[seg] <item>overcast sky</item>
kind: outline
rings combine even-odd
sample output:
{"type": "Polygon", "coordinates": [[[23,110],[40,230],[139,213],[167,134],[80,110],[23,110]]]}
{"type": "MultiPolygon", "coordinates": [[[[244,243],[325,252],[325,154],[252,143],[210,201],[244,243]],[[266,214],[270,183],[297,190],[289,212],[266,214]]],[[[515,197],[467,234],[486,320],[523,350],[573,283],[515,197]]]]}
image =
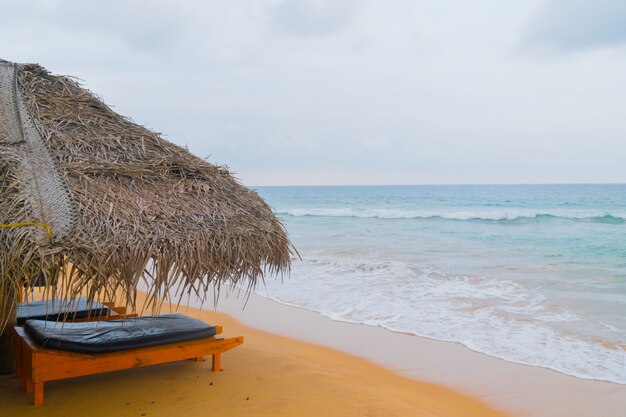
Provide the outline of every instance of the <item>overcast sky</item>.
{"type": "Polygon", "coordinates": [[[626,0],[530,0],[513,2],[500,0],[272,1],[0,1],[0,58],[18,62],[38,62],[54,73],[75,75],[117,111],[216,163],[227,165],[247,185],[626,182],[626,0]]]}

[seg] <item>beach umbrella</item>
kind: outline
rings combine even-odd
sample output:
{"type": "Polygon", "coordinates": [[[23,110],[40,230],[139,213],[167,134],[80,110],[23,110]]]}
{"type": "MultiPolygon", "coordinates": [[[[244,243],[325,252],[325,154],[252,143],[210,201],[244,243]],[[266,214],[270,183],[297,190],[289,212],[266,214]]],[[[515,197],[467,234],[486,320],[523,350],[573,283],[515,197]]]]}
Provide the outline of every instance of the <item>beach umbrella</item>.
{"type": "MultiPolygon", "coordinates": [[[[114,297],[134,308],[134,291],[139,287],[147,290],[149,303],[155,313],[163,297],[170,293],[204,295],[210,287],[233,283],[250,290],[265,274],[281,273],[289,270],[291,249],[285,230],[268,205],[253,191],[242,186],[225,167],[211,164],[115,112],[73,78],[54,75],[37,64],[16,64],[0,59],[0,325],[4,330],[4,342],[14,321],[18,290],[36,280],[43,280],[50,296],[76,298],[80,293],[93,300],[114,297]]],[[[1,356],[7,360],[6,348],[1,356]]],[[[155,88],[155,101],[160,98],[155,88]]]]}

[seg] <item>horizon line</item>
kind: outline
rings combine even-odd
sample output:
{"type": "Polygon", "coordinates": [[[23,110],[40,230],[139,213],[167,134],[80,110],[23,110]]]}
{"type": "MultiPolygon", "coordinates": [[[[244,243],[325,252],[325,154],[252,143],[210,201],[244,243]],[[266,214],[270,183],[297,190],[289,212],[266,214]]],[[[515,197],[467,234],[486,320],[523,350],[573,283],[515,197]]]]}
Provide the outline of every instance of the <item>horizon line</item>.
{"type": "Polygon", "coordinates": [[[553,183],[425,183],[403,184],[284,184],[280,185],[276,184],[266,184],[262,185],[258,184],[254,185],[244,185],[248,187],[357,187],[380,186],[513,186],[536,185],[543,185],[547,186],[554,185],[626,185],[626,182],[591,182],[587,183],[583,182],[559,183],[553,183]]]}

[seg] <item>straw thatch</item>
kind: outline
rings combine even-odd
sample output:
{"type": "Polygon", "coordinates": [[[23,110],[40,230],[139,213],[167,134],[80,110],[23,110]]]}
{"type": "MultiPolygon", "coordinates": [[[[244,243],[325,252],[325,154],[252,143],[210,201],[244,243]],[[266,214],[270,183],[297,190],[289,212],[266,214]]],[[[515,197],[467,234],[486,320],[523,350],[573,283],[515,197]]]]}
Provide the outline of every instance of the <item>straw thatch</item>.
{"type": "MultiPolygon", "coordinates": [[[[290,263],[290,245],[283,227],[257,193],[244,187],[223,167],[213,165],[113,111],[92,93],[82,88],[74,79],[51,74],[39,65],[29,64],[18,65],[0,61],[5,71],[5,85],[0,91],[7,110],[0,110],[0,223],[41,222],[51,227],[51,240],[42,226],[0,228],[0,307],[14,304],[18,285],[42,278],[50,285],[57,276],[63,277],[57,296],[74,296],[80,291],[92,298],[111,299],[115,293],[132,306],[134,289],[144,284],[154,302],[172,290],[204,294],[208,286],[244,282],[249,288],[266,273],[287,271],[290,263]]],[[[0,317],[1,325],[8,317],[0,317]]]]}

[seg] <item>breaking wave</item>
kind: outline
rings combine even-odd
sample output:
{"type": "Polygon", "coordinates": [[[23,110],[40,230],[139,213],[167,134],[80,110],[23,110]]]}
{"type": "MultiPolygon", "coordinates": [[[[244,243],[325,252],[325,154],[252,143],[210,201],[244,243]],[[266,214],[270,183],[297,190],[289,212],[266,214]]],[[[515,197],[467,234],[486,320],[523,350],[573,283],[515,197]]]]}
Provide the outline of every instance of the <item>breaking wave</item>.
{"type": "Polygon", "coordinates": [[[626,213],[611,213],[553,212],[525,211],[518,210],[504,211],[486,211],[482,209],[478,211],[458,211],[440,212],[420,210],[405,210],[369,208],[365,209],[345,208],[301,208],[285,209],[277,211],[277,215],[284,215],[296,217],[344,217],[390,219],[419,219],[469,221],[498,222],[510,222],[531,221],[554,220],[558,219],[572,221],[611,224],[621,224],[626,223],[626,213]]]}

